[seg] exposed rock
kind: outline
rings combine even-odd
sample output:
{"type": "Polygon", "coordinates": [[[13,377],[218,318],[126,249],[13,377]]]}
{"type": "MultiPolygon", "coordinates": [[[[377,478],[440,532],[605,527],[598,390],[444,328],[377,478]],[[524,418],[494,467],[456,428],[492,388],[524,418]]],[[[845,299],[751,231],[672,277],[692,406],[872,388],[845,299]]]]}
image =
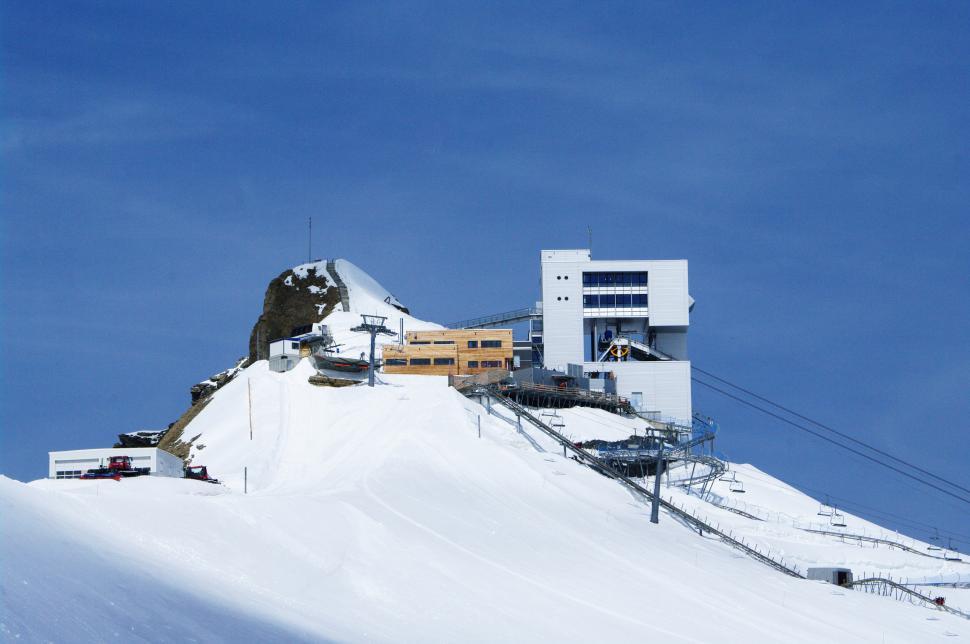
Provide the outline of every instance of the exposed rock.
{"type": "Polygon", "coordinates": [[[318,321],[328,315],[341,301],[339,289],[320,263],[306,267],[286,270],[270,282],[264,298],[263,311],[252,329],[249,344],[249,359],[254,361],[268,358],[268,348],[271,341],[290,335],[293,329],[318,321]]]}
{"type": "Polygon", "coordinates": [[[182,441],[182,433],[186,426],[201,412],[211,399],[210,396],[191,406],[174,422],[170,425],[168,430],[159,442],[157,447],[177,456],[188,462],[189,454],[193,441],[197,439],[198,435],[187,441],[182,441]]]}
{"type": "Polygon", "coordinates": [[[132,447],[156,447],[169,429],[162,430],[145,430],[120,434],[118,436],[119,442],[114,445],[115,448],[132,447]]]}
{"type": "Polygon", "coordinates": [[[206,398],[230,381],[243,369],[249,364],[249,357],[242,357],[237,360],[237,364],[233,367],[223,371],[191,387],[190,391],[191,399],[193,405],[206,398]]]}

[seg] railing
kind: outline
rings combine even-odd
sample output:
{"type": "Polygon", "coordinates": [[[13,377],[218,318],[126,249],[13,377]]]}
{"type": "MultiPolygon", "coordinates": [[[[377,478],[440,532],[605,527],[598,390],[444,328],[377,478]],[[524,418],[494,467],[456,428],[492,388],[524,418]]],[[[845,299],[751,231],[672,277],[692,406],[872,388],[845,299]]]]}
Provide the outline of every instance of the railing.
{"type": "Polygon", "coordinates": [[[600,403],[614,404],[619,407],[623,407],[629,405],[628,399],[617,395],[571,387],[559,387],[548,385],[525,382],[507,386],[506,390],[519,390],[552,395],[564,395],[576,399],[600,403]]]}
{"type": "Polygon", "coordinates": [[[514,310],[492,315],[483,316],[459,321],[448,324],[448,328],[456,329],[465,328],[476,328],[506,323],[512,323],[533,318],[541,318],[542,314],[542,308],[534,306],[514,310]]]}
{"type": "Polygon", "coordinates": [[[840,537],[843,539],[848,539],[884,545],[922,556],[935,559],[949,561],[957,563],[966,563],[962,559],[956,558],[939,557],[909,546],[900,542],[877,537],[848,533],[808,528],[798,528],[804,531],[817,534],[840,537]]]}
{"type": "Polygon", "coordinates": [[[867,577],[856,581],[846,582],[843,586],[885,596],[890,596],[898,600],[929,606],[966,619],[970,619],[970,614],[949,606],[935,598],[923,594],[891,579],[879,577],[867,577]]]}
{"type": "MultiPolygon", "coordinates": [[[[585,464],[595,471],[615,480],[626,487],[636,495],[652,502],[655,496],[643,487],[598,458],[576,446],[567,438],[534,416],[529,410],[508,398],[491,386],[479,386],[467,389],[463,393],[467,396],[483,396],[495,401],[511,410],[518,416],[523,418],[562,445],[564,452],[571,451],[576,460],[585,464]]],[[[774,559],[769,552],[761,552],[757,546],[751,546],[727,533],[720,530],[704,520],[669,501],[658,497],[657,502],[671,514],[702,533],[706,531],[717,536],[725,543],[747,554],[751,557],[785,574],[798,578],[805,578],[794,565],[790,566],[781,561],[774,559]]]]}

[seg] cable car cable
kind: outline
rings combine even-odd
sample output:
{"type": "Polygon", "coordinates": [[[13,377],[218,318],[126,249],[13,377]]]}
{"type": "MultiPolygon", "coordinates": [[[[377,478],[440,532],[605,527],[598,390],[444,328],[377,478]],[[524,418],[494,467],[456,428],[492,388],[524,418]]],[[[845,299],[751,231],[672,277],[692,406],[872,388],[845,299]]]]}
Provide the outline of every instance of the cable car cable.
{"type": "Polygon", "coordinates": [[[704,381],[692,376],[693,381],[712,389],[743,404],[775,418],[783,422],[866,459],[945,494],[970,505],[970,499],[963,497],[933,483],[921,478],[854,448],[843,444],[827,436],[784,417],[704,381]]]}
{"type": "Polygon", "coordinates": [[[716,375],[692,365],[692,369],[712,378],[759,400],[767,403],[792,415],[833,433],[843,438],[922,473],[965,492],[970,493],[970,489],[939,476],[914,464],[904,460],[824,424],[777,403],[745,388],[730,382],[716,375]]]}

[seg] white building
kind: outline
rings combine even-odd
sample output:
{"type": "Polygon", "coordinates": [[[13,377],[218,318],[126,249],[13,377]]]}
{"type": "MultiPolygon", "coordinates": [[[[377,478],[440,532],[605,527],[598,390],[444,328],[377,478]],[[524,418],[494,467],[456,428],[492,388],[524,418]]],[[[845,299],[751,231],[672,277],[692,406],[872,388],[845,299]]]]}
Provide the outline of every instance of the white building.
{"type": "Polygon", "coordinates": [[[133,467],[138,468],[148,467],[151,475],[182,478],[184,476],[182,459],[156,447],[146,448],[104,448],[49,452],[49,479],[78,478],[90,469],[96,469],[107,464],[109,457],[116,456],[129,456],[133,467]]]}
{"type": "Polygon", "coordinates": [[[689,425],[692,416],[690,366],[687,355],[687,333],[693,300],[688,293],[688,269],[686,260],[593,261],[589,249],[541,251],[542,327],[542,346],[543,362],[547,368],[566,371],[569,364],[580,364],[594,387],[597,379],[615,377],[617,394],[628,397],[638,409],[689,425]]]}
{"type": "Polygon", "coordinates": [[[299,337],[290,337],[277,340],[270,343],[268,360],[270,370],[277,372],[285,372],[294,368],[301,359],[300,350],[301,342],[299,337]]]}

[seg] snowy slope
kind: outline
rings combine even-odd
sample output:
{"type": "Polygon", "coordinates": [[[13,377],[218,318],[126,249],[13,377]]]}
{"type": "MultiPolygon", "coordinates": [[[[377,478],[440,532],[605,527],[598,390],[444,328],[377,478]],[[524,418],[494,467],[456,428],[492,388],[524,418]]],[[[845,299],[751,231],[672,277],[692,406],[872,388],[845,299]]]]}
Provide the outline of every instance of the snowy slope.
{"type": "MultiPolygon", "coordinates": [[[[786,577],[663,515],[659,526],[648,523],[649,509],[617,484],[566,458],[546,437],[463,398],[441,378],[384,374],[378,387],[318,388],[306,382],[313,369],[305,361],[282,375],[257,362],[220,389],[185,432],[200,435],[192,456],[227,484],[144,478],[115,481],[38,481],[27,485],[0,478],[1,635],[9,640],[226,641],[561,641],[776,642],[929,642],[953,636],[970,637],[970,621],[888,599],[786,577]],[[248,472],[248,494],[243,494],[243,469],[248,472]]],[[[748,489],[745,501],[770,513],[789,513],[794,521],[753,521],[671,488],[664,493],[777,548],[806,565],[813,561],[867,563],[902,572],[929,571],[917,555],[857,547],[801,531],[794,523],[815,515],[817,504],[752,467],[737,466],[748,489]]],[[[565,433],[582,438],[624,436],[632,423],[601,411],[564,410],[565,433]]],[[[340,341],[356,341],[340,319],[355,312],[328,317],[340,341]]],[[[381,297],[352,297],[352,306],[378,307],[381,297]]],[[[944,564],[937,572],[956,572],[961,564],[944,564]]],[[[366,291],[349,270],[340,275],[366,291]]]]}
{"type": "MultiPolygon", "coordinates": [[[[389,302],[398,303],[396,298],[368,274],[348,260],[339,259],[335,261],[335,270],[347,287],[349,294],[350,311],[345,312],[339,307],[327,316],[326,321],[337,342],[341,344],[340,354],[349,357],[359,357],[361,353],[369,353],[369,334],[349,331],[362,323],[361,314],[379,315],[387,317],[385,324],[393,333],[398,333],[400,323],[403,319],[405,333],[409,331],[442,329],[441,325],[423,321],[401,311],[389,302]]],[[[311,267],[316,269],[318,274],[327,274],[329,283],[332,279],[326,272],[326,262],[317,262],[298,266],[293,270],[298,275],[306,275],[311,267]]],[[[397,336],[378,336],[376,340],[378,345],[398,342],[397,336]]]]}

